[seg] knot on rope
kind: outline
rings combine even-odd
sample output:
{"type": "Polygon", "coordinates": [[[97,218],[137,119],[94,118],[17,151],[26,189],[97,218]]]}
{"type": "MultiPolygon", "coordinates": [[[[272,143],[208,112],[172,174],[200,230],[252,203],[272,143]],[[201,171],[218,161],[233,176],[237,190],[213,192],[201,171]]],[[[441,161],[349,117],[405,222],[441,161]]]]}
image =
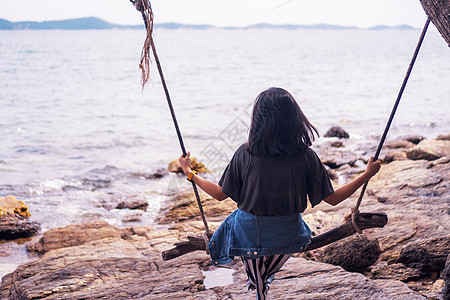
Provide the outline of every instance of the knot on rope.
{"type": "Polygon", "coordinates": [[[362,232],[362,231],[359,227],[356,221],[357,216],[359,213],[359,209],[357,207],[353,207],[351,211],[351,222],[353,227],[357,233],[361,234],[362,232]]]}

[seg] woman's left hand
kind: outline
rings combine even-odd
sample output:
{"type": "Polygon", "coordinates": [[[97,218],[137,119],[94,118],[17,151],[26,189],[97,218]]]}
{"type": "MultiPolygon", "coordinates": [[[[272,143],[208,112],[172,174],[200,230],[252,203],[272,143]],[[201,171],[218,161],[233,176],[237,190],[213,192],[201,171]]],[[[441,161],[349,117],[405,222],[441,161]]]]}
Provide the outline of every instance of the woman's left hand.
{"type": "Polygon", "coordinates": [[[369,178],[373,177],[376,173],[380,170],[381,164],[380,160],[373,161],[373,157],[371,157],[368,162],[365,173],[368,174],[369,178]]]}
{"type": "Polygon", "coordinates": [[[191,171],[190,165],[191,166],[190,152],[189,151],[185,157],[182,155],[180,156],[179,161],[182,169],[185,175],[188,175],[191,171]]]}

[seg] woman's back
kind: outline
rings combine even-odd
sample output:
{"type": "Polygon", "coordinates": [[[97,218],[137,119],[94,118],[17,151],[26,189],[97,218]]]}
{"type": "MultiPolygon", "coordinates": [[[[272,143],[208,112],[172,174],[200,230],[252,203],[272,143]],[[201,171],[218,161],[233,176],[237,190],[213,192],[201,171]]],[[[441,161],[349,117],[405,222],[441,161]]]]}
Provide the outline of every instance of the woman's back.
{"type": "Polygon", "coordinates": [[[237,150],[219,182],[224,192],[232,198],[237,204],[239,209],[256,215],[271,216],[280,216],[303,212],[307,206],[307,194],[312,205],[315,205],[334,192],[325,169],[314,151],[307,147],[295,155],[271,156],[250,154],[247,150],[248,145],[244,144],[237,150]]]}

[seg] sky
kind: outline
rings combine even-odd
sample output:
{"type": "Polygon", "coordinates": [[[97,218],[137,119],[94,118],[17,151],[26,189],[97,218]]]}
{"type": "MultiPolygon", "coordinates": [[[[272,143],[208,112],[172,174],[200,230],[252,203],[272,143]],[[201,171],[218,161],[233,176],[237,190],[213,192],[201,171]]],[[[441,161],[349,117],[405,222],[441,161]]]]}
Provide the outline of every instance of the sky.
{"type": "MultiPolygon", "coordinates": [[[[259,23],[286,24],[299,24],[306,25],[322,23],[365,28],[377,25],[386,25],[393,26],[405,24],[421,29],[426,20],[426,16],[422,8],[419,0],[278,0],[151,0],[156,23],[174,22],[192,24],[209,24],[217,26],[244,26],[259,23]]],[[[142,23],[141,17],[128,0],[0,0],[0,18],[6,19],[10,21],[44,21],[86,17],[97,17],[116,24],[133,25],[142,23]]]]}

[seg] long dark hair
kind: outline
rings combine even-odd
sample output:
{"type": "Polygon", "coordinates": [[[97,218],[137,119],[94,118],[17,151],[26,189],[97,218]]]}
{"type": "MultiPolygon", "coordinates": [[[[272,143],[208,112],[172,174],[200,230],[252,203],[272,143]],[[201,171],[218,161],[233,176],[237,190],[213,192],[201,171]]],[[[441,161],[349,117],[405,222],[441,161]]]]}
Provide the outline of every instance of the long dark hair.
{"type": "Polygon", "coordinates": [[[314,133],[318,136],[318,131],[308,120],[291,94],[287,91],[281,88],[272,87],[262,92],[256,99],[253,107],[252,118],[249,134],[247,151],[253,154],[257,155],[276,156],[297,154],[313,143],[314,139],[314,133]]]}

